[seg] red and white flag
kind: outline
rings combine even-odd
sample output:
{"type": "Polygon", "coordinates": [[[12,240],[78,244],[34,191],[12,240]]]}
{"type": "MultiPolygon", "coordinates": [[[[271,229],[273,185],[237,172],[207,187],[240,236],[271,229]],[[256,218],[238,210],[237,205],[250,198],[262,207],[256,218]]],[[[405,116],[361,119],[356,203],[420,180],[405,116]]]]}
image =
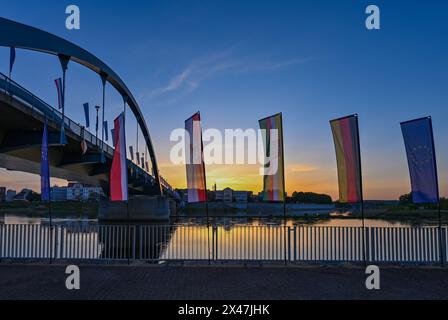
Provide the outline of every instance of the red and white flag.
{"type": "Polygon", "coordinates": [[[187,178],[188,200],[189,203],[196,202],[202,202],[207,200],[206,193],[206,188],[205,165],[203,159],[203,151],[202,134],[200,124],[200,113],[198,112],[185,121],[185,129],[188,134],[189,138],[186,139],[186,172],[187,178]]]}
{"type": "Polygon", "coordinates": [[[110,183],[111,201],[128,201],[128,188],[127,165],[125,133],[125,122],[124,113],[121,113],[114,121],[114,127],[115,141],[113,158],[111,170],[110,175],[110,183]]]}

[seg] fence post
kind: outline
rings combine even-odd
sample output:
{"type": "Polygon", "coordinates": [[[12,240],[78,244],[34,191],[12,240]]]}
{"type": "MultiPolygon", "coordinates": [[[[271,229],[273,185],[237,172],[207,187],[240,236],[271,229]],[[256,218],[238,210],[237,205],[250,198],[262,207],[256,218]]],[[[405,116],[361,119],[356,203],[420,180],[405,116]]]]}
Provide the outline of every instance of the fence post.
{"type": "Polygon", "coordinates": [[[288,248],[288,257],[287,261],[290,262],[291,262],[291,227],[289,227],[287,228],[287,232],[288,238],[287,236],[288,248]]]}
{"type": "Polygon", "coordinates": [[[136,257],[136,226],[134,226],[136,225],[132,226],[132,236],[133,242],[132,249],[133,247],[132,256],[132,260],[135,261],[136,257]]]}
{"type": "Polygon", "coordinates": [[[297,259],[297,246],[296,248],[297,244],[297,228],[295,225],[293,230],[294,234],[293,241],[294,259],[294,263],[297,259]]]}
{"type": "Polygon", "coordinates": [[[441,228],[441,244],[440,242],[441,248],[441,258],[443,262],[443,266],[446,266],[447,258],[447,248],[446,246],[447,228],[441,228]]]}
{"type": "Polygon", "coordinates": [[[364,233],[363,240],[365,240],[365,245],[363,242],[363,246],[365,246],[365,253],[366,265],[369,261],[370,263],[370,243],[371,245],[370,236],[370,227],[366,227],[362,229],[364,233]]]}
{"type": "Polygon", "coordinates": [[[63,229],[64,227],[61,225],[59,229],[59,236],[60,240],[59,241],[60,245],[59,256],[61,260],[63,257],[64,238],[63,229]]]}

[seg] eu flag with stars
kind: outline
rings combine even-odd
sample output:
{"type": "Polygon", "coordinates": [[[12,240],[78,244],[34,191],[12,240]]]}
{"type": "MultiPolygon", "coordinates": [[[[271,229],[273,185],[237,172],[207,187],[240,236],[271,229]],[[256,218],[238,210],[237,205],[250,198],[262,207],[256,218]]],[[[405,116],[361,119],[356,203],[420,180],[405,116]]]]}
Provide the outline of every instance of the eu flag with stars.
{"type": "Polygon", "coordinates": [[[400,123],[404,140],[408,163],[410,175],[413,203],[439,203],[439,196],[437,172],[436,160],[432,126],[432,122],[430,117],[426,117],[400,123]]]}

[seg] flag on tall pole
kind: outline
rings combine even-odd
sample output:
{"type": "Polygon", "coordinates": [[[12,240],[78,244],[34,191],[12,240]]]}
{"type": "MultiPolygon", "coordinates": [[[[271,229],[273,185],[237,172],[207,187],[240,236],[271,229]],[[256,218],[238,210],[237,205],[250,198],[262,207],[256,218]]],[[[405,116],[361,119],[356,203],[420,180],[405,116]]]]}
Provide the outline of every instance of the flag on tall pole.
{"type": "Polygon", "coordinates": [[[361,162],[359,140],[358,119],[358,115],[351,115],[346,117],[341,118],[330,121],[336,154],[339,191],[339,201],[342,203],[353,203],[362,202],[363,199],[362,192],[361,162]]]}
{"type": "Polygon", "coordinates": [[[108,123],[107,121],[103,121],[103,125],[105,136],[105,140],[108,141],[108,123]]]}
{"type": "Polygon", "coordinates": [[[49,170],[48,147],[48,139],[47,124],[45,119],[43,130],[41,150],[41,170],[40,174],[41,178],[41,202],[50,202],[50,181],[49,170]]]}
{"type": "Polygon", "coordinates": [[[441,266],[443,267],[445,260],[443,246],[441,209],[439,193],[437,167],[432,121],[431,116],[403,122],[401,124],[401,128],[405,145],[410,176],[411,184],[411,193],[413,203],[432,203],[438,205],[439,235],[439,249],[441,266]]]}
{"type": "Polygon", "coordinates": [[[131,161],[134,161],[134,157],[133,146],[129,146],[129,150],[131,158],[131,161]]]}
{"type": "Polygon", "coordinates": [[[406,151],[411,183],[412,197],[413,203],[439,203],[439,195],[436,160],[431,117],[425,117],[418,119],[412,120],[400,123],[406,151]]]}
{"type": "Polygon", "coordinates": [[[85,103],[83,104],[85,117],[86,124],[86,128],[89,128],[90,124],[89,113],[89,103],[85,103]]]}
{"type": "Polygon", "coordinates": [[[112,141],[113,145],[115,145],[115,129],[111,129],[111,133],[112,141]]]}
{"type": "Polygon", "coordinates": [[[264,157],[266,159],[263,177],[263,201],[285,201],[285,187],[284,164],[283,134],[282,121],[282,114],[278,112],[278,114],[264,118],[259,121],[259,126],[263,133],[264,157]]]}
{"type": "Polygon", "coordinates": [[[15,47],[10,47],[10,57],[9,74],[9,78],[11,78],[11,76],[14,64],[15,63],[16,53],[15,47]]]}
{"type": "Polygon", "coordinates": [[[359,131],[358,114],[352,115],[332,120],[330,122],[334,143],[336,156],[338,176],[339,196],[339,202],[344,203],[360,203],[361,207],[362,227],[362,252],[364,263],[367,264],[366,249],[366,244],[363,194],[362,185],[362,178],[361,161],[359,131]]]}
{"type": "Polygon", "coordinates": [[[57,91],[58,103],[58,107],[60,110],[63,106],[63,96],[62,83],[62,79],[60,78],[58,78],[54,80],[56,87],[57,91]]]}
{"type": "Polygon", "coordinates": [[[114,121],[115,136],[115,140],[114,151],[111,170],[110,175],[110,185],[111,201],[128,201],[128,184],[126,156],[125,126],[124,113],[121,113],[114,121]]]}
{"type": "Polygon", "coordinates": [[[96,113],[96,120],[95,127],[96,135],[98,135],[99,125],[99,119],[98,112],[100,107],[97,105],[96,107],[95,105],[96,113]]]}
{"type": "Polygon", "coordinates": [[[186,168],[187,184],[188,202],[190,203],[207,201],[206,186],[205,165],[203,159],[203,150],[202,135],[200,123],[200,113],[198,112],[191,117],[185,120],[185,129],[188,134],[188,138],[186,140],[186,168]]]}

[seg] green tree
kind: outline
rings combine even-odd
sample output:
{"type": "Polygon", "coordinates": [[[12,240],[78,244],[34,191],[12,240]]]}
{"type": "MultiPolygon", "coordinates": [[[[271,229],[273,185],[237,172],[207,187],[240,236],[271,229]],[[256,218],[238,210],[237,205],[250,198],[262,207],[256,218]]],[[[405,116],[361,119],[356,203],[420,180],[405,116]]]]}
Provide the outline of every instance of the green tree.
{"type": "Polygon", "coordinates": [[[331,204],[332,202],[332,197],[326,194],[320,194],[312,192],[298,192],[294,191],[292,195],[292,199],[294,202],[303,203],[324,204],[331,204]]]}
{"type": "Polygon", "coordinates": [[[399,197],[399,201],[401,205],[408,205],[412,203],[412,198],[411,193],[406,193],[408,194],[404,194],[399,197]]]}

